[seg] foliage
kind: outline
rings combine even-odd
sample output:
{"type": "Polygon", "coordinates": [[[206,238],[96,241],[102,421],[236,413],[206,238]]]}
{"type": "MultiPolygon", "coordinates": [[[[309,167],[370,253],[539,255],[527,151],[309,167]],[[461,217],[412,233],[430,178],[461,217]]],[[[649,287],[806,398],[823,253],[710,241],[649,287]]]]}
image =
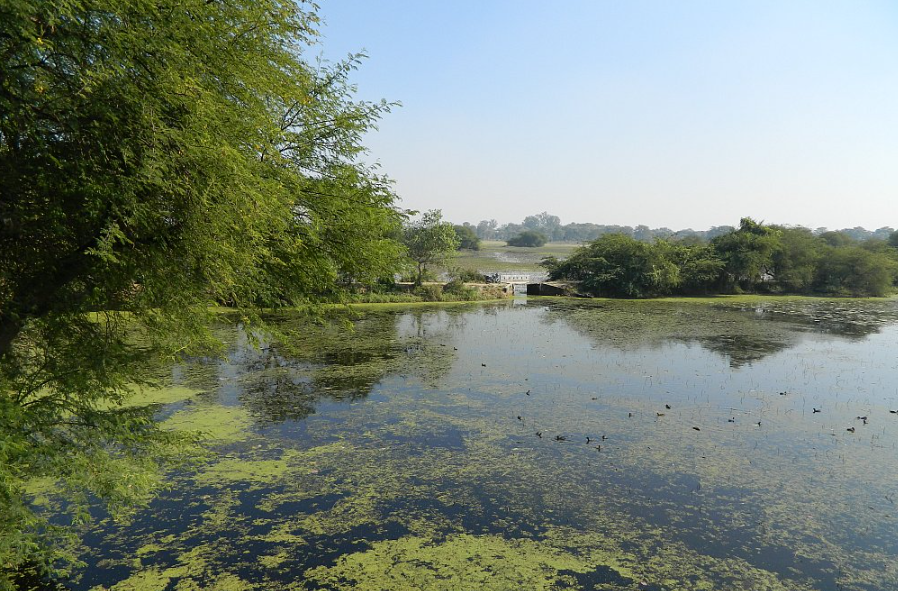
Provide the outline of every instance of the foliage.
{"type": "Polygon", "coordinates": [[[679,269],[670,259],[670,247],[667,243],[651,244],[638,241],[628,236],[611,234],[606,235],[579,249],[568,259],[562,262],[551,259],[545,260],[551,279],[569,279],[581,282],[581,288],[597,295],[634,298],[651,297],[670,293],[679,283],[679,269]]]}
{"type": "Polygon", "coordinates": [[[724,263],[724,288],[728,290],[736,288],[749,289],[772,275],[773,255],[778,245],[779,231],[775,228],[769,227],[746,217],[741,219],[739,229],[713,239],[711,244],[716,254],[724,263]]]}
{"type": "Polygon", "coordinates": [[[775,291],[792,293],[881,296],[889,294],[898,282],[898,249],[891,248],[886,240],[874,239],[857,242],[840,233],[816,236],[809,229],[766,226],[744,217],[739,229],[714,238],[709,245],[690,240],[642,242],[625,235],[607,235],[577,250],[565,261],[550,256],[542,261],[551,278],[580,281],[582,288],[595,294],[619,297],[648,297],[673,293],[695,295],[734,291],[775,291]]]}
{"type": "Polygon", "coordinates": [[[474,228],[468,224],[463,225],[455,225],[454,227],[458,241],[458,245],[457,249],[472,250],[476,251],[480,249],[480,239],[475,232],[474,228]]]}
{"type": "Polygon", "coordinates": [[[459,243],[455,229],[451,223],[443,221],[441,211],[437,209],[426,212],[417,220],[407,225],[404,230],[403,241],[407,249],[409,258],[416,264],[417,271],[415,279],[415,284],[421,284],[427,271],[427,265],[440,263],[447,258],[450,253],[456,249],[459,243]]]}
{"type": "Polygon", "coordinates": [[[560,217],[552,215],[545,211],[537,215],[525,217],[522,224],[524,229],[538,232],[547,238],[547,240],[561,240],[564,236],[564,232],[562,227],[560,217]]]}
{"type": "Polygon", "coordinates": [[[669,256],[671,260],[679,269],[679,283],[676,289],[677,293],[688,295],[708,294],[715,289],[724,267],[724,263],[709,245],[690,241],[682,241],[669,246],[669,256]]]}
{"type": "Polygon", "coordinates": [[[539,247],[545,245],[547,240],[545,236],[539,232],[532,230],[526,230],[506,241],[509,246],[526,247],[539,247]]]}
{"type": "Polygon", "coordinates": [[[889,247],[898,249],[898,231],[894,231],[888,236],[887,243],[889,247]]]}
{"type": "Polygon", "coordinates": [[[36,478],[61,481],[69,496],[70,525],[86,521],[89,499],[96,498],[118,513],[144,500],[157,483],[159,470],[182,458],[185,439],[157,429],[150,408],[120,408],[132,384],[143,382],[151,359],[215,347],[205,327],[207,304],[218,300],[241,309],[244,322],[255,319],[254,307],[298,303],[345,292],[345,286],[391,275],[401,259],[402,247],[393,239],[402,221],[387,180],[359,163],[361,137],[391,105],[353,101],[349,76],[358,64],[358,56],[330,66],[304,62],[303,51],[315,39],[316,13],[282,0],[211,2],[204,0],[154,0],[0,2],[0,171],[0,414],[0,587],[9,586],[10,574],[31,563],[39,574],[50,574],[67,556],[59,542],[69,531],[35,510],[23,492],[36,478]]]}
{"type": "MultiPolygon", "coordinates": [[[[706,230],[695,230],[688,228],[675,231],[667,227],[651,228],[645,225],[628,226],[573,222],[561,225],[561,219],[544,211],[538,214],[526,216],[521,223],[508,223],[500,225],[496,220],[482,220],[475,226],[465,223],[475,229],[478,237],[484,240],[506,240],[525,230],[536,230],[545,235],[548,241],[574,242],[579,243],[591,241],[605,234],[623,234],[642,241],[650,242],[661,239],[677,242],[687,239],[696,243],[705,243],[716,237],[731,233],[737,229],[731,226],[714,226],[706,230]]],[[[812,232],[816,236],[839,234],[849,241],[865,242],[869,240],[888,240],[891,234],[895,232],[893,228],[885,226],[872,231],[860,227],[848,228],[831,232],[824,228],[818,228],[812,232]]]]}
{"type": "Polygon", "coordinates": [[[814,236],[808,228],[789,228],[779,227],[779,245],[772,254],[772,272],[778,285],[782,290],[793,293],[805,293],[810,291],[813,286],[815,273],[824,251],[823,240],[814,236]]]}
{"type": "Polygon", "coordinates": [[[840,231],[828,231],[820,234],[819,238],[828,245],[832,247],[843,247],[851,245],[855,240],[847,233],[840,231]]]}
{"type": "Polygon", "coordinates": [[[815,277],[815,287],[818,291],[843,295],[854,295],[885,296],[891,290],[898,266],[898,261],[882,253],[873,252],[856,246],[837,248],[827,246],[822,254],[815,277]]]}
{"type": "Polygon", "coordinates": [[[443,294],[453,295],[468,300],[475,300],[480,299],[478,290],[472,287],[466,286],[462,280],[458,279],[454,279],[443,286],[443,294]]]}
{"type": "Polygon", "coordinates": [[[482,283],[485,281],[484,275],[475,269],[458,267],[450,267],[448,271],[450,278],[463,282],[482,283]]]}
{"type": "Polygon", "coordinates": [[[427,284],[425,285],[418,285],[415,289],[414,294],[422,299],[422,301],[429,302],[435,302],[442,301],[442,297],[443,289],[441,285],[435,284],[427,284]]]}

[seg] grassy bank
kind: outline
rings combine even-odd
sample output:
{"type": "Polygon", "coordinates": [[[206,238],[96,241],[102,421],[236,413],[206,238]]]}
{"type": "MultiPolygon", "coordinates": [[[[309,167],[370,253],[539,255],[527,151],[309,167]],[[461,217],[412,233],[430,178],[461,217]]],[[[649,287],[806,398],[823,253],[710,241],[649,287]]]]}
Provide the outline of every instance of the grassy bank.
{"type": "Polygon", "coordinates": [[[458,267],[474,269],[483,273],[503,272],[546,272],[538,263],[545,257],[552,256],[561,259],[567,258],[580,244],[575,243],[562,243],[552,242],[540,247],[517,247],[507,246],[504,241],[481,241],[481,247],[479,251],[458,251],[455,256],[447,262],[446,267],[458,267]]]}

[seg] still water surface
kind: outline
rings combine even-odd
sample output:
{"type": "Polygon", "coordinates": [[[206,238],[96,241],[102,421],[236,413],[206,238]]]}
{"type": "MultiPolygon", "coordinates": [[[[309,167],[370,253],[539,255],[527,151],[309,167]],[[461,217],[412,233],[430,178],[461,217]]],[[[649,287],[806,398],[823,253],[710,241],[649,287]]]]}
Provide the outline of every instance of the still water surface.
{"type": "Polygon", "coordinates": [[[898,356],[898,303],[894,301],[834,301],[750,298],[691,302],[580,302],[534,298],[488,305],[364,312],[350,333],[283,315],[275,322],[296,334],[287,346],[273,342],[257,351],[235,330],[221,329],[229,348],[226,360],[199,360],[172,368],[170,380],[179,401],[159,406],[159,416],[173,428],[204,428],[214,439],[215,457],[197,471],[172,476],[174,486],[128,525],[101,520],[85,539],[85,568],[76,590],[411,589],[623,589],[898,590],[898,413],[898,356]]]}

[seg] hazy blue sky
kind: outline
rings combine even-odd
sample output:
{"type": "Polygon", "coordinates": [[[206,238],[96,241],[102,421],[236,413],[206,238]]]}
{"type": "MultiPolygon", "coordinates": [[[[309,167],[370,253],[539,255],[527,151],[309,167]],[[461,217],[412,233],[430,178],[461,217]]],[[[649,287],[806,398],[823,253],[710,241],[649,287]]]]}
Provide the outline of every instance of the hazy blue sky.
{"type": "Polygon", "coordinates": [[[768,222],[834,227],[898,225],[898,2],[830,1],[534,1],[321,0],[322,51],[330,60],[363,49],[370,55],[355,77],[361,98],[399,100],[404,105],[385,118],[366,142],[385,173],[394,178],[404,207],[418,209],[440,208],[454,222],[494,218],[504,223],[546,210],[568,221],[702,229],[737,222],[745,214],[768,222]]]}

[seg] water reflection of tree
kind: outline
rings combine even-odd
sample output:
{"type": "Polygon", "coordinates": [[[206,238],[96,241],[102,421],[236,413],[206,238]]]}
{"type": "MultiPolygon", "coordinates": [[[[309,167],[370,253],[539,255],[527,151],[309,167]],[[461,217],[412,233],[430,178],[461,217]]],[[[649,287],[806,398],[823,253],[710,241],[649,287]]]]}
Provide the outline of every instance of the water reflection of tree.
{"type": "Polygon", "coordinates": [[[797,339],[788,342],[780,340],[767,340],[762,337],[754,335],[721,335],[717,336],[690,339],[686,342],[697,342],[702,348],[718,354],[728,360],[730,367],[737,368],[753,363],[775,353],[788,349],[796,344],[797,339]]]}
{"type": "MultiPolygon", "coordinates": [[[[346,326],[347,318],[334,319],[324,324],[298,318],[282,318],[278,320],[279,336],[258,350],[247,343],[236,344],[230,354],[230,372],[234,374],[239,388],[237,399],[263,424],[301,420],[314,413],[317,405],[325,401],[351,401],[364,399],[388,376],[416,377],[425,383],[433,383],[447,372],[455,358],[453,347],[444,342],[439,327],[410,334],[399,334],[397,328],[405,315],[393,313],[372,313],[350,321],[352,328],[346,326]]],[[[426,314],[417,321],[427,324],[426,314]]]]}
{"type": "Polygon", "coordinates": [[[835,302],[806,302],[793,300],[747,305],[708,305],[690,302],[648,301],[574,302],[551,305],[547,308],[546,323],[563,322],[601,347],[611,347],[619,350],[658,349],[672,342],[694,343],[727,359],[731,367],[737,368],[793,347],[808,333],[820,333],[848,339],[861,339],[880,330],[883,324],[898,319],[894,302],[874,302],[870,306],[835,302]]]}

